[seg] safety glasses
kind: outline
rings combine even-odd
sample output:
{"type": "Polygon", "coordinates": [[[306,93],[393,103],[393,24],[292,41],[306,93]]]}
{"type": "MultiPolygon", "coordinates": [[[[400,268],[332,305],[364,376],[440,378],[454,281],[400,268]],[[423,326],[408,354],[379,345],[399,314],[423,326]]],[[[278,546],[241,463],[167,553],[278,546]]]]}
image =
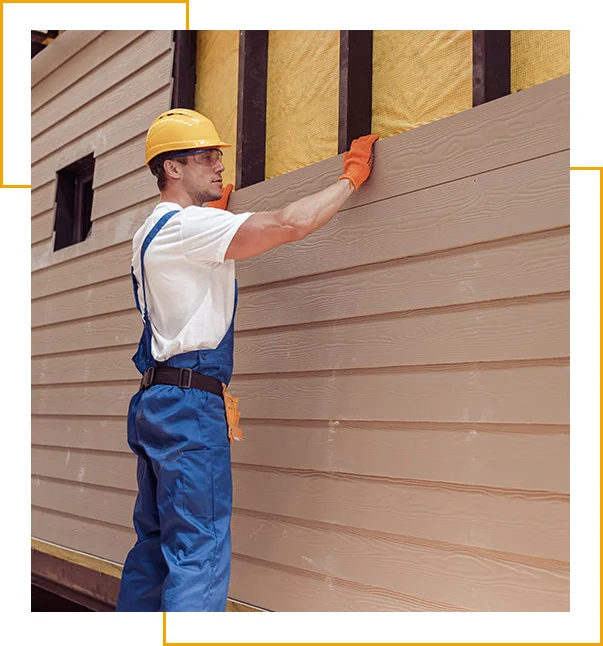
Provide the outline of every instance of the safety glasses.
{"type": "Polygon", "coordinates": [[[187,151],[183,151],[170,155],[168,159],[187,156],[191,156],[196,163],[211,166],[215,165],[217,161],[222,159],[223,151],[217,148],[213,148],[211,149],[206,149],[187,151]]]}

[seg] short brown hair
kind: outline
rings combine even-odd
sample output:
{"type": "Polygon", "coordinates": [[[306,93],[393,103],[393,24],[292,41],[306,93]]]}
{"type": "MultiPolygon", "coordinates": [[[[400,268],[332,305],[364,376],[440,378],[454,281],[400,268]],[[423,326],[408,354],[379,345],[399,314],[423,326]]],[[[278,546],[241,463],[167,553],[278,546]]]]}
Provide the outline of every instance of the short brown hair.
{"type": "MultiPolygon", "coordinates": [[[[154,157],[149,163],[149,167],[152,173],[157,179],[157,184],[160,191],[164,190],[167,184],[167,180],[164,168],[164,161],[173,154],[179,152],[185,152],[183,151],[167,151],[169,152],[162,153],[154,157]]],[[[187,160],[186,155],[178,159],[183,165],[187,165],[187,160]]]]}

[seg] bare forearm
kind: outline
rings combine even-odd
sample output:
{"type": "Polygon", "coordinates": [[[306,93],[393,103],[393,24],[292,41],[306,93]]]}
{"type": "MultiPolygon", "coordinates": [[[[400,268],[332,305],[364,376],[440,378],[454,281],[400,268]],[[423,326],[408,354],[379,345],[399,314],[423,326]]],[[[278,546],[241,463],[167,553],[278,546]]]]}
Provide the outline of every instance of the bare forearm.
{"type": "Polygon", "coordinates": [[[355,190],[352,184],[348,179],[342,179],[319,192],[293,202],[283,209],[283,225],[291,228],[298,232],[298,237],[302,238],[325,225],[337,212],[355,190]]]}

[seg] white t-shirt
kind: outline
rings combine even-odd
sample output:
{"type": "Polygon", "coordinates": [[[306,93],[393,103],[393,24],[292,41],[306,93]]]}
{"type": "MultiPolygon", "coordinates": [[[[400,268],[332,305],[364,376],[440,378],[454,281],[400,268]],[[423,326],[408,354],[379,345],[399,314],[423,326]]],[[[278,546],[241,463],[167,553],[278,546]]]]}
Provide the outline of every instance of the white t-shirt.
{"type": "Polygon", "coordinates": [[[160,202],[134,236],[132,265],[139,285],[138,294],[141,309],[144,310],[140,256],[141,246],[147,234],[163,215],[173,210],[178,210],[161,229],[148,247],[144,257],[147,304],[153,333],[152,354],[157,361],[164,361],[174,355],[198,349],[212,349],[217,347],[231,324],[234,307],[235,260],[224,260],[228,246],[240,226],[252,213],[235,214],[215,208],[190,206],[183,209],[176,203],[160,202]]]}

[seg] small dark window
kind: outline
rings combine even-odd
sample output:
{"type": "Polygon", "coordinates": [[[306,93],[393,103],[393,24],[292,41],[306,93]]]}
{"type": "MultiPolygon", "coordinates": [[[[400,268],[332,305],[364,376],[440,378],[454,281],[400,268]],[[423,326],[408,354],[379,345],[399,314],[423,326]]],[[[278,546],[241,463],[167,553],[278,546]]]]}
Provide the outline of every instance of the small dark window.
{"type": "Polygon", "coordinates": [[[55,236],[54,251],[77,243],[85,240],[91,228],[91,216],[93,196],[93,178],[95,161],[93,153],[57,172],[57,184],[55,225],[55,236]]]}

